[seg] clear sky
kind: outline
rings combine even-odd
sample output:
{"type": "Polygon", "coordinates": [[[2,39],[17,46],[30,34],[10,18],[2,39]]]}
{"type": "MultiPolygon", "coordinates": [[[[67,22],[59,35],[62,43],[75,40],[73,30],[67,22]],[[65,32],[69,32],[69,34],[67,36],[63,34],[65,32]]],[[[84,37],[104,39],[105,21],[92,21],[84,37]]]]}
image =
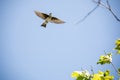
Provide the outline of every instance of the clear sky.
{"type": "MultiPolygon", "coordinates": [[[[107,52],[113,52],[113,63],[118,67],[120,67],[120,64],[118,64],[119,56],[118,57],[115,55],[115,51],[112,49],[116,46],[114,44],[116,39],[120,38],[120,22],[116,21],[109,11],[102,7],[100,7],[94,12],[84,21],[83,22],[76,25],[76,23],[80,20],[92,9],[97,5],[91,1],[93,0],[59,0],[55,1],[45,0],[1,0],[0,3],[0,80],[73,80],[70,76],[72,72],[77,70],[86,69],[91,70],[90,66],[92,65],[95,73],[99,70],[104,70],[108,69],[112,70],[112,74],[116,75],[111,65],[107,65],[103,66],[97,65],[96,64],[100,55],[104,54],[104,50],[107,52]],[[36,10],[49,14],[49,13],[52,13],[52,15],[57,17],[66,22],[65,24],[58,24],[48,23],[47,28],[44,28],[40,26],[42,24],[43,20],[36,16],[34,12],[36,10]]],[[[120,16],[120,4],[120,0],[110,0],[110,4],[111,4],[115,13],[119,16],[120,16]]]]}

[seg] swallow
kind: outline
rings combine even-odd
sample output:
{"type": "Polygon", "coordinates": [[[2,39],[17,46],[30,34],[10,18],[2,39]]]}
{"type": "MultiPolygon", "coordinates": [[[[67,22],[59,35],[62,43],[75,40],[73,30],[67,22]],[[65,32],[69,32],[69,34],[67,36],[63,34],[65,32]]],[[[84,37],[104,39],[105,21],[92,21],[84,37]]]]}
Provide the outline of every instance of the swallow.
{"type": "Polygon", "coordinates": [[[40,25],[46,28],[47,23],[49,22],[59,24],[65,23],[65,22],[56,17],[53,17],[51,12],[50,14],[49,12],[49,16],[48,14],[37,11],[35,11],[35,13],[36,15],[44,20],[46,20],[40,25]]]}

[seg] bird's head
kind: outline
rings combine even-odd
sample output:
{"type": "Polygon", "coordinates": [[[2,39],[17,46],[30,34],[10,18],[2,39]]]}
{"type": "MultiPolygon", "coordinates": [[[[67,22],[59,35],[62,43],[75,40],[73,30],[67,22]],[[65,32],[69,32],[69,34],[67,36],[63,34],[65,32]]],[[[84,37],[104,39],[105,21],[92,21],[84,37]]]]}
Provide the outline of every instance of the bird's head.
{"type": "Polygon", "coordinates": [[[50,17],[52,14],[53,13],[49,13],[50,17]]]}

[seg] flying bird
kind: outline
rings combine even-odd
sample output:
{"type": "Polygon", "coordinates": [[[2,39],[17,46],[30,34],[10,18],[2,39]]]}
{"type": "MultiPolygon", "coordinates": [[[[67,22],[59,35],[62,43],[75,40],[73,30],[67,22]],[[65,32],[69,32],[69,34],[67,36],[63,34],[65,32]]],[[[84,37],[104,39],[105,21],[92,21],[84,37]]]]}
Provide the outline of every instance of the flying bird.
{"type": "Polygon", "coordinates": [[[58,18],[52,16],[52,13],[49,13],[49,15],[38,11],[35,11],[35,13],[36,15],[44,20],[46,20],[40,25],[46,28],[47,23],[50,22],[58,24],[66,23],[58,18]]]}

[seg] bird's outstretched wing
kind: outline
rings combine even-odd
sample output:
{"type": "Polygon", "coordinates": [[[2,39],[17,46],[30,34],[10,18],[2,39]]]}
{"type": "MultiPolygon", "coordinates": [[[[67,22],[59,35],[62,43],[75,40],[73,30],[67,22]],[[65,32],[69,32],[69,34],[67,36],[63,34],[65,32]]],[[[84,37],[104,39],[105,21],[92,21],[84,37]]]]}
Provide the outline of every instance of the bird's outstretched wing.
{"type": "Polygon", "coordinates": [[[60,24],[65,23],[65,22],[55,17],[52,17],[51,20],[51,22],[58,24],[60,24]]]}
{"type": "Polygon", "coordinates": [[[35,14],[39,17],[43,19],[47,19],[46,18],[50,16],[44,13],[38,12],[40,11],[35,11],[35,14]]]}

